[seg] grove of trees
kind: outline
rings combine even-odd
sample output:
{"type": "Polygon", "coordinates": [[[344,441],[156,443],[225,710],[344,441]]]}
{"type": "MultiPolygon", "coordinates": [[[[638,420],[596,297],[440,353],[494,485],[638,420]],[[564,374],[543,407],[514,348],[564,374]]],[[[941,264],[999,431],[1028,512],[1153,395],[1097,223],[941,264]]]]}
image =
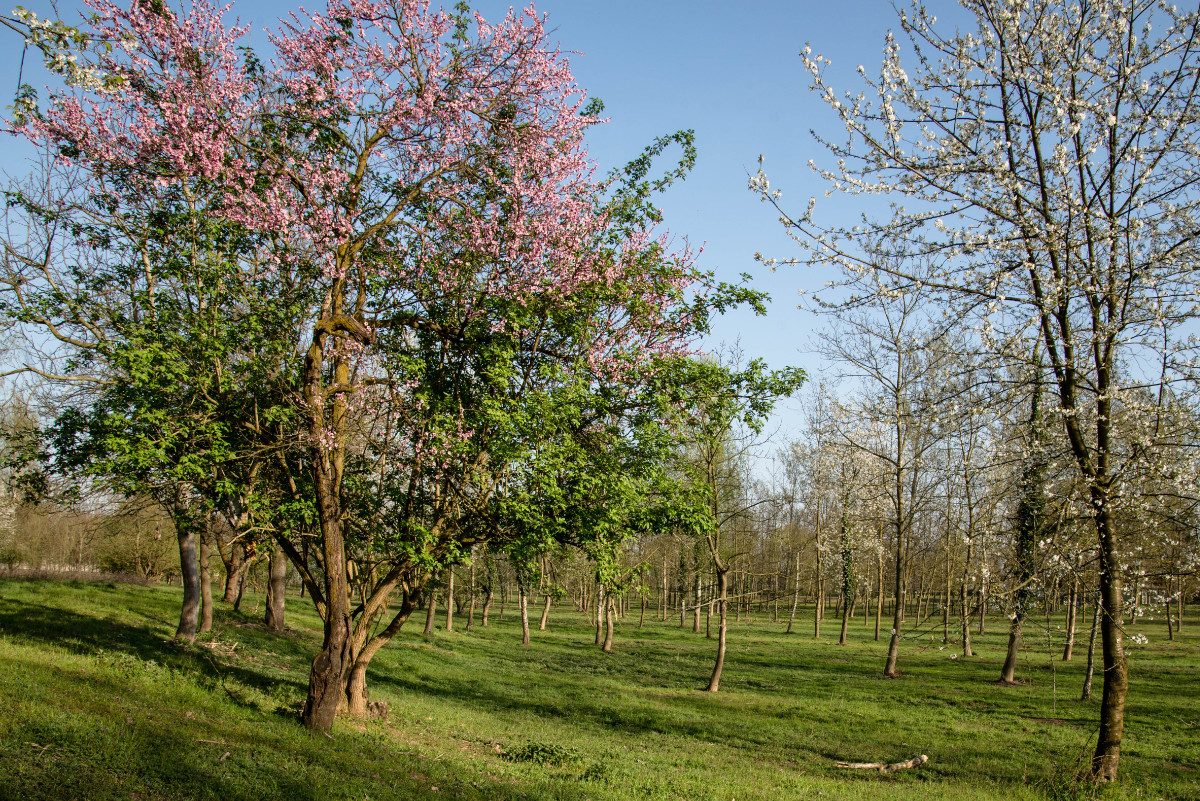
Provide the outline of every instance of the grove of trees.
{"type": "Polygon", "coordinates": [[[778,212],[801,253],[764,262],[836,268],[842,277],[816,304],[830,319],[816,344],[831,375],[806,393],[805,432],[796,442],[768,444],[774,403],[801,390],[803,370],[774,370],[736,350],[700,352],[712,316],[742,304],[763,311],[761,292],[719,282],[664,233],[654,196],[685,176],[696,158],[690,131],[658,138],[630,163],[599,178],[583,139],[600,120],[532,9],[489,23],[461,4],[448,12],[417,0],[332,0],[324,11],[297,12],[271,32],[271,54],[254,53],[226,10],[210,4],[96,0],[80,26],[21,13],[11,21],[63,82],[45,104],[23,86],[11,130],[42,155],[7,191],[0,311],[19,362],[7,374],[39,381],[9,398],[0,432],[0,561],[12,567],[94,566],[182,583],[178,639],[189,642],[212,625],[214,578],[222,603],[239,604],[248,584],[266,588],[266,625],[281,630],[289,585],[314,603],[325,627],[309,678],[303,725],[327,733],[338,714],[369,714],[368,665],[417,611],[469,630],[514,603],[529,644],[531,602],[544,630],[561,602],[595,617],[597,646],[611,652],[617,621],[672,620],[716,641],[709,691],[719,692],[732,622],[756,616],[822,639],[825,615],[889,641],[882,674],[902,681],[906,646],[931,639],[965,660],[992,613],[1008,620],[1009,654],[996,679],[1015,684],[1022,636],[1062,614],[1062,659],[1098,664],[1103,688],[1092,775],[1116,779],[1129,689],[1125,619],[1151,611],[1176,632],[1197,585],[1196,271],[1200,161],[1200,14],[1141,0],[963,0],[977,27],[948,35],[921,5],[899,15],[904,42],[889,38],[878,79],[860,68],[863,91],[842,96],[826,83],[822,56],[801,53],[813,87],[845,128],[845,141],[817,139],[833,160],[812,165],[822,189],[864,196],[862,216],[850,225],[786,205],[760,168],[749,187],[778,212]],[[775,447],[768,469],[754,458],[775,447]]]}

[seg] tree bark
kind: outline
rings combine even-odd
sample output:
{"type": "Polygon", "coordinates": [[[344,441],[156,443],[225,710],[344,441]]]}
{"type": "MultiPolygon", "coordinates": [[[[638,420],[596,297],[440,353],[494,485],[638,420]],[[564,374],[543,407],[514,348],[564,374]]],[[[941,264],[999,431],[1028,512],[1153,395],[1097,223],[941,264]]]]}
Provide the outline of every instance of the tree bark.
{"type": "Polygon", "coordinates": [[[728,595],[728,571],[718,567],[716,571],[719,616],[717,657],[707,691],[712,692],[718,692],[726,654],[728,613],[727,609],[728,595]]]}
{"type": "Polygon", "coordinates": [[[210,562],[211,555],[210,548],[210,533],[206,526],[200,537],[199,562],[201,612],[199,632],[204,633],[211,631],[213,623],[213,607],[210,562]]]}
{"type": "MultiPolygon", "coordinates": [[[[904,618],[903,611],[904,604],[903,593],[903,539],[902,516],[898,511],[896,529],[895,576],[895,594],[896,602],[893,617],[893,626],[885,665],[884,676],[888,678],[895,678],[900,675],[897,667],[900,637],[904,618]]],[[[897,508],[902,509],[898,501],[897,508]]],[[[902,491],[898,487],[897,494],[902,491]]]]}
{"type": "Polygon", "coordinates": [[[963,657],[973,656],[971,641],[969,599],[968,584],[973,540],[968,539],[966,558],[960,584],[960,616],[963,657]]]}
{"type": "Polygon", "coordinates": [[[179,622],[175,636],[180,641],[193,642],[197,633],[200,605],[200,578],[195,527],[182,515],[176,515],[177,536],[181,567],[181,577],[184,593],[179,622]]]}
{"type": "Polygon", "coordinates": [[[400,608],[397,614],[385,629],[369,639],[356,655],[347,680],[345,704],[348,714],[355,717],[365,717],[369,712],[369,697],[366,679],[369,663],[378,650],[398,634],[403,625],[409,618],[414,607],[410,593],[406,592],[400,608]]]}
{"type": "Polygon", "coordinates": [[[225,564],[226,572],[223,593],[223,601],[232,604],[237,601],[240,590],[240,580],[243,574],[242,566],[245,561],[245,546],[241,541],[230,543],[230,550],[229,561],[225,564]]]}
{"type": "Polygon", "coordinates": [[[426,618],[423,634],[427,636],[431,635],[433,631],[436,608],[436,601],[437,595],[436,588],[431,588],[429,592],[427,601],[426,618]]]}
{"type": "Polygon", "coordinates": [[[795,555],[795,571],[793,579],[793,597],[789,619],[786,634],[791,634],[798,606],[800,594],[800,570],[801,564],[799,550],[795,555]]]}
{"type": "Polygon", "coordinates": [[[1018,657],[1023,627],[1024,615],[1018,611],[1011,620],[1006,657],[1002,669],[1000,681],[1005,684],[1016,684],[1015,675],[1015,668],[1018,657]]]}
{"type": "Polygon", "coordinates": [[[519,593],[519,605],[522,633],[522,645],[527,647],[530,643],[530,631],[528,609],[528,594],[523,588],[519,593]]]}
{"type": "Polygon", "coordinates": [[[874,641],[879,642],[881,633],[881,621],[883,613],[884,595],[884,566],[882,544],[877,553],[878,569],[878,573],[874,635],[874,641]]]}
{"type": "MultiPolygon", "coordinates": [[[[539,631],[543,631],[546,629],[552,601],[551,596],[547,594],[544,597],[544,604],[539,623],[539,631]]],[[[644,611],[644,603],[643,605],[643,613],[644,611]]]]}
{"type": "Polygon", "coordinates": [[[472,557],[470,569],[470,583],[469,590],[470,596],[467,621],[466,626],[466,631],[471,631],[473,627],[476,604],[476,586],[475,573],[476,567],[474,557],[472,557]]]}
{"type": "Polygon", "coordinates": [[[604,616],[605,620],[605,632],[602,647],[603,653],[611,653],[613,645],[614,625],[614,618],[616,610],[615,601],[614,597],[610,594],[606,594],[605,612],[604,616]]]}
{"type": "MultiPolygon", "coordinates": [[[[1073,649],[1076,630],[1076,625],[1079,584],[1078,576],[1074,574],[1069,597],[1069,604],[1067,612],[1066,631],[1066,640],[1061,661],[1071,661],[1073,654],[1073,649]]],[[[1169,624],[1169,603],[1168,605],[1168,626],[1169,624]]]]}
{"type": "Polygon", "coordinates": [[[446,631],[449,632],[453,630],[454,600],[454,570],[452,566],[448,568],[447,606],[446,611],[446,631]]]}
{"type": "Polygon", "coordinates": [[[1097,596],[1090,633],[1087,653],[1084,684],[1082,689],[1081,700],[1087,700],[1091,699],[1094,668],[1095,647],[1097,640],[1101,610],[1101,602],[1099,596],[1097,596]]]}
{"type": "Polygon", "coordinates": [[[1116,529],[1106,495],[1100,487],[1092,485],[1092,498],[1100,540],[1100,559],[1099,582],[1102,605],[1100,623],[1103,665],[1103,683],[1100,726],[1096,749],[1092,759],[1092,773],[1099,781],[1112,781],[1117,778],[1123,729],[1124,706],[1128,688],[1128,668],[1123,646],[1123,629],[1121,625],[1122,596],[1116,529]]]}
{"type": "Polygon", "coordinates": [[[270,555],[268,564],[269,568],[269,577],[267,589],[267,598],[264,622],[266,627],[274,631],[281,632],[285,630],[285,597],[287,558],[281,547],[276,546],[270,555]]]}
{"type": "Polygon", "coordinates": [[[603,641],[603,626],[606,594],[603,585],[598,585],[596,592],[595,605],[595,645],[601,645],[603,641]]]}

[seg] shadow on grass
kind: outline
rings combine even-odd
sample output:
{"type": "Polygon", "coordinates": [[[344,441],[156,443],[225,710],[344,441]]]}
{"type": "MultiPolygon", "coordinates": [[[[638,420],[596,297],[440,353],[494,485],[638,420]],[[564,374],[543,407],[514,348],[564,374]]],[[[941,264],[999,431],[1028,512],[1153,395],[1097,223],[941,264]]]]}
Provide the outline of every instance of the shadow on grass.
{"type": "MultiPolygon", "coordinates": [[[[238,661],[224,658],[203,646],[204,638],[191,645],[176,642],[154,625],[141,626],[114,620],[102,610],[87,612],[70,610],[49,603],[0,597],[0,632],[29,642],[56,646],[77,654],[90,656],[105,653],[125,654],[145,662],[153,661],[175,670],[201,677],[219,685],[231,680],[245,687],[267,693],[283,684],[292,693],[303,693],[307,687],[296,679],[294,671],[302,670],[310,657],[301,638],[277,635],[261,629],[236,628],[237,636],[256,640],[255,646],[276,652],[287,664],[274,671],[247,665],[237,656],[238,661]]],[[[217,638],[245,619],[230,610],[217,610],[217,638]]],[[[236,703],[247,705],[230,692],[230,698],[236,703]]]]}

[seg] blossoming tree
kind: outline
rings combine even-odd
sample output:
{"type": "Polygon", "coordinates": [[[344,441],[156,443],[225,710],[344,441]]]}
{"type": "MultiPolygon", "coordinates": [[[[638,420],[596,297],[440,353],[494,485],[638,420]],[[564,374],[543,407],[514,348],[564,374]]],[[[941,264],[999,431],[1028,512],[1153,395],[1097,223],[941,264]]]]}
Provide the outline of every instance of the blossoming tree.
{"type": "MultiPolygon", "coordinates": [[[[891,292],[930,287],[964,319],[976,321],[979,341],[1017,361],[1032,351],[1031,340],[1040,339],[1059,402],[1055,414],[1087,492],[1099,556],[1104,678],[1099,733],[1091,771],[1101,781],[1117,777],[1128,676],[1122,630],[1122,547],[1117,512],[1139,501],[1123,479],[1155,464],[1156,456],[1174,436],[1169,413],[1172,396],[1194,380],[1195,346],[1186,326],[1196,313],[1200,132],[1195,123],[1200,96],[1200,15],[1150,0],[1108,0],[1080,3],[1059,0],[962,0],[976,27],[947,33],[919,3],[899,16],[909,51],[889,35],[878,79],[859,67],[866,91],[841,97],[825,80],[826,60],[806,47],[802,55],[815,90],[845,126],[846,143],[824,141],[836,162],[814,169],[832,190],[856,195],[885,194],[896,201],[850,226],[822,224],[813,199],[804,210],[787,212],[761,170],[750,186],[780,210],[783,222],[807,252],[804,262],[836,264],[854,276],[878,276],[891,292]]],[[[1181,493],[1194,494],[1194,477],[1177,473],[1168,478],[1181,493]]]]}
{"type": "Polygon", "coordinates": [[[158,2],[94,0],[81,36],[83,63],[71,58],[70,90],[55,95],[44,112],[31,111],[19,132],[79,166],[88,192],[116,172],[138,194],[203,193],[203,214],[254,235],[253,256],[225,252],[226,260],[268,282],[280,272],[316,300],[298,338],[306,342],[293,386],[303,477],[290,491],[304,493],[314,513],[314,571],[295,548],[289,553],[307,579],[325,622],[323,646],[313,663],[303,720],[312,729],[327,731],[345,698],[350,673],[367,648],[366,630],[397,584],[411,576],[390,562],[356,605],[351,594],[359,542],[346,528],[355,495],[346,482],[368,457],[406,468],[383,473],[390,488],[402,474],[411,490],[384,498],[420,499],[419,529],[429,547],[470,529],[460,521],[530,444],[504,404],[534,387],[547,398],[571,386],[616,386],[648,374],[653,360],[683,353],[705,318],[686,304],[696,275],[688,253],[672,253],[649,230],[656,216],[644,202],[645,164],[631,166],[632,190],[606,196],[583,147],[584,130],[597,122],[532,8],[491,24],[461,8],[451,14],[419,0],[333,0],[325,11],[293,13],[272,36],[275,58],[267,65],[240,47],[246,29],[225,22],[226,12],[200,0],[177,10],[158,2]]]}

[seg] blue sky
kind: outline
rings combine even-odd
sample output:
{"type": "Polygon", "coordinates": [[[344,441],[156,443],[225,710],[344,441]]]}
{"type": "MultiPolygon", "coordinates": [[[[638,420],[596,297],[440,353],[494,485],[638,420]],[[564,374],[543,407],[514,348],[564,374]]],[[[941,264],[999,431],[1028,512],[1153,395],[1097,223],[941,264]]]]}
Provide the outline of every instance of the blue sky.
{"type": "MultiPolygon", "coordinates": [[[[828,131],[834,122],[826,106],[810,91],[797,54],[807,43],[833,61],[828,73],[839,87],[856,88],[854,70],[860,62],[871,72],[878,66],[887,28],[896,26],[895,11],[885,0],[824,3],[807,0],[747,0],[738,4],[713,0],[541,0],[534,8],[548,15],[548,27],[567,52],[579,85],[604,101],[609,122],[593,131],[588,146],[603,171],[624,164],[657,136],[685,128],[695,129],[700,158],[691,176],[662,197],[666,227],[674,237],[705,247],[699,263],[730,282],[744,272],[754,275],[754,285],[771,293],[773,301],[767,318],[736,312],[715,321],[709,346],[738,341],[748,357],[763,357],[773,366],[800,365],[815,379],[821,362],[810,353],[812,332],[825,322],[808,311],[797,311],[797,289],[819,289],[830,276],[793,266],[772,274],[752,259],[755,252],[783,258],[798,252],[776,220],[776,214],[745,188],[762,153],[773,185],[799,206],[825,190],[806,168],[809,158],[821,161],[822,151],[809,134],[811,128],[828,131]]],[[[253,26],[252,45],[267,49],[262,30],[294,5],[274,1],[235,3],[233,13],[253,26]]],[[[10,34],[0,62],[0,86],[6,96],[16,86],[20,52],[16,36],[10,34]]],[[[798,402],[780,408],[778,446],[799,433],[798,402]]],[[[9,141],[0,146],[0,167],[11,173],[23,172],[20,151],[9,141]]],[[[472,5],[487,19],[504,16],[510,3],[479,0],[472,5]]],[[[29,54],[26,80],[38,85],[46,81],[29,54]]],[[[48,17],[49,2],[25,0],[23,6],[48,17]]],[[[834,213],[853,213],[849,208],[832,199],[826,203],[834,213]]],[[[75,2],[60,6],[68,20],[75,2]]]]}

